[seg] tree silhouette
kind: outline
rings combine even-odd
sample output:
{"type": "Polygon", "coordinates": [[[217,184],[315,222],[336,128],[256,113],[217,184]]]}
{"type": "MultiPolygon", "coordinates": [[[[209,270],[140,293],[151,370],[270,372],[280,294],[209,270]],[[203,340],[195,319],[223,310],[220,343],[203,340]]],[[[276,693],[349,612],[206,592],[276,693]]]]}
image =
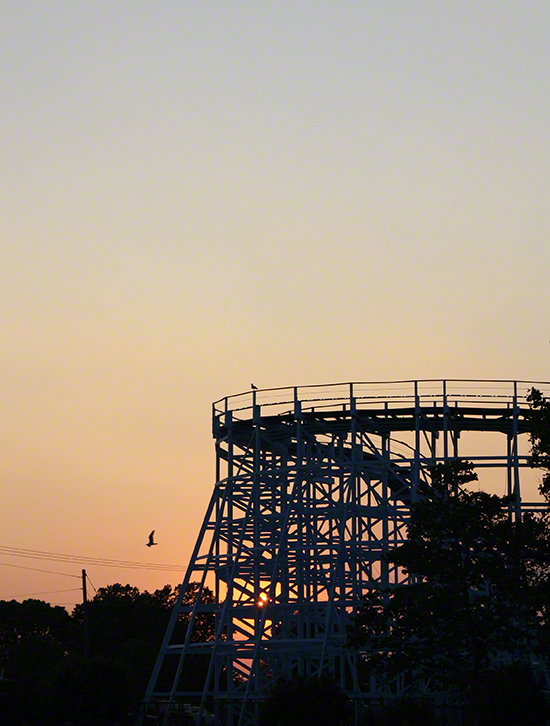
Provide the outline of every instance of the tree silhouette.
{"type": "MultiPolygon", "coordinates": [[[[130,707],[139,706],[161,645],[179,589],[168,585],[151,593],[132,586],[116,583],[100,589],[88,604],[90,646],[91,658],[83,655],[83,605],[76,605],[71,617],[64,608],[51,606],[39,600],[28,600],[23,603],[0,601],[0,668],[3,672],[3,679],[0,683],[0,712],[2,724],[18,726],[24,721],[57,724],[69,721],[81,724],[122,723],[130,707]]],[[[214,636],[214,613],[204,613],[197,616],[192,640],[211,640],[214,636]]],[[[193,656],[186,665],[190,678],[195,677],[200,669],[204,670],[204,663],[193,656]]],[[[200,585],[191,582],[182,600],[189,605],[194,602],[200,585]]],[[[185,637],[190,616],[182,615],[177,624],[176,637],[185,637]]],[[[203,588],[202,602],[212,603],[214,599],[210,588],[203,588]]]]}
{"type": "Polygon", "coordinates": [[[28,718],[36,719],[41,715],[42,707],[47,691],[47,677],[65,657],[70,647],[73,636],[71,618],[65,609],[58,606],[54,607],[40,600],[29,599],[20,603],[16,601],[0,601],[0,670],[3,674],[2,688],[0,690],[0,712],[3,724],[15,723],[19,726],[22,712],[28,718]]]}
{"type": "Polygon", "coordinates": [[[413,681],[430,680],[433,687],[454,692],[473,703],[480,702],[484,678],[493,670],[496,656],[523,661],[540,652],[542,636],[548,617],[548,556],[550,541],[550,527],[546,516],[526,516],[520,521],[512,521],[508,498],[467,490],[466,485],[477,478],[470,462],[456,461],[433,467],[431,481],[421,488],[419,501],[411,506],[407,540],[386,558],[409,576],[409,584],[371,590],[349,633],[349,646],[360,648],[365,655],[367,667],[387,682],[405,670],[413,681]]]}
{"type": "MultiPolygon", "coordinates": [[[[123,667],[127,678],[127,693],[132,705],[138,705],[143,696],[166,630],[179,590],[168,585],[151,593],[132,586],[116,583],[104,588],[99,588],[95,596],[88,604],[90,655],[110,659],[123,667]]],[[[191,639],[208,641],[214,638],[215,626],[213,612],[197,616],[191,639]]],[[[176,625],[175,637],[181,641],[185,636],[190,616],[182,614],[176,625]]],[[[183,603],[190,605],[194,602],[199,588],[199,583],[191,582],[183,597],[183,603]]],[[[192,677],[197,667],[203,668],[202,660],[199,664],[195,655],[186,666],[185,673],[192,677]]],[[[202,593],[202,602],[210,603],[214,602],[213,592],[206,586],[202,593]]],[[[83,625],[83,605],[78,605],[72,615],[79,624],[83,625]]]]}
{"type": "Polygon", "coordinates": [[[532,388],[527,397],[530,407],[530,412],[529,417],[531,452],[530,463],[533,468],[538,468],[544,470],[543,479],[538,489],[548,502],[550,499],[550,401],[544,397],[538,389],[532,388]]]}

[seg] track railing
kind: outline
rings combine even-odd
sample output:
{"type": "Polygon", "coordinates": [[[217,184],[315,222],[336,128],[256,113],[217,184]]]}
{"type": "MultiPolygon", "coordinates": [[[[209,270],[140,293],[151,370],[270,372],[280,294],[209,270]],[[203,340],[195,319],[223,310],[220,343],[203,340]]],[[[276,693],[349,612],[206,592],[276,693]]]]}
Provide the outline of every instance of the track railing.
{"type": "Polygon", "coordinates": [[[422,379],[416,380],[369,382],[353,382],[259,389],[255,389],[222,398],[213,404],[213,420],[222,420],[226,413],[231,413],[233,420],[246,420],[252,418],[257,406],[264,416],[284,415],[296,411],[298,401],[301,412],[326,410],[375,409],[383,408],[390,409],[417,406],[424,408],[429,406],[478,407],[496,408],[522,406],[527,405],[526,398],[532,388],[537,388],[546,396],[550,396],[550,382],[523,381],[488,379],[422,379]]]}

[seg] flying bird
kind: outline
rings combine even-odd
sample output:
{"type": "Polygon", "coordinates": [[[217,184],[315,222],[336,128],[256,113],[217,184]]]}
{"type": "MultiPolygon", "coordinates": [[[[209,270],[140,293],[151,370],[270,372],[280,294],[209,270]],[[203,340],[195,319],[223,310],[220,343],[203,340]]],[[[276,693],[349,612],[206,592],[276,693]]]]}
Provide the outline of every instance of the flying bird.
{"type": "Polygon", "coordinates": [[[258,390],[257,386],[255,386],[252,382],[251,385],[251,389],[254,390],[258,390]]]}
{"type": "Polygon", "coordinates": [[[159,544],[155,542],[154,541],[154,534],[155,530],[154,530],[150,533],[149,538],[149,542],[145,545],[149,547],[159,544]]]}

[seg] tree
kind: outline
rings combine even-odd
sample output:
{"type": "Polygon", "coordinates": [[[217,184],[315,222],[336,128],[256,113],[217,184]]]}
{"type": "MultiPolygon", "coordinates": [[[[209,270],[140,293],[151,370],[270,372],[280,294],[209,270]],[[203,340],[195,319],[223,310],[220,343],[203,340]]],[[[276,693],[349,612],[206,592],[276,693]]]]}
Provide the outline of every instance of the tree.
{"type": "Polygon", "coordinates": [[[0,693],[0,713],[2,713],[2,723],[21,724],[21,713],[27,718],[37,719],[41,717],[48,688],[47,681],[52,670],[65,658],[72,640],[72,625],[70,617],[65,609],[58,606],[54,607],[40,600],[29,599],[20,603],[14,600],[8,601],[0,601],[0,668],[3,672],[3,687],[0,693]]]}
{"type": "Polygon", "coordinates": [[[467,490],[466,485],[478,478],[469,462],[455,461],[432,469],[430,482],[421,488],[419,501],[411,506],[407,541],[386,557],[409,577],[408,584],[370,591],[362,611],[356,618],[350,631],[349,644],[364,651],[369,668],[385,681],[406,670],[413,680],[430,679],[433,686],[454,691],[475,704],[480,700],[484,678],[493,669],[496,654],[521,660],[540,650],[539,637],[547,619],[548,576],[547,571],[550,532],[547,517],[526,516],[520,521],[512,521],[508,498],[467,490]]]}
{"type": "MultiPolygon", "coordinates": [[[[180,588],[167,585],[151,593],[132,586],[116,583],[104,588],[99,588],[95,596],[88,604],[88,612],[90,632],[90,649],[92,653],[113,653],[134,640],[153,645],[158,653],[168,622],[180,588]]],[[[215,635],[213,614],[200,614],[197,619],[193,633],[193,639],[207,641],[213,639],[215,635]]],[[[191,605],[195,600],[199,587],[199,583],[191,581],[183,597],[183,604],[191,605]]],[[[83,624],[83,604],[78,604],[73,611],[73,618],[77,623],[83,624]]],[[[200,602],[213,603],[214,597],[210,588],[204,587],[200,602]]],[[[178,625],[180,632],[185,638],[185,632],[189,619],[188,615],[181,615],[178,625]]]]}
{"type": "MultiPolygon", "coordinates": [[[[42,601],[28,600],[23,603],[0,601],[0,670],[5,670],[0,684],[0,709],[2,724],[19,726],[23,720],[56,724],[68,721],[98,724],[120,722],[131,706],[139,706],[162,641],[179,590],[168,585],[152,593],[116,583],[99,590],[89,604],[91,658],[85,658],[82,652],[83,605],[76,606],[71,616],[61,607],[53,607],[42,601]]],[[[203,613],[197,618],[192,640],[211,640],[214,636],[214,613],[203,613]]],[[[183,599],[188,605],[195,601],[199,583],[190,583],[183,599]]],[[[190,616],[182,615],[177,624],[177,637],[184,637],[190,616]]],[[[215,598],[209,588],[203,588],[202,602],[213,603],[215,598]]],[[[192,659],[187,666],[193,677],[197,665],[192,659]]]]}
{"type": "Polygon", "coordinates": [[[538,389],[532,388],[527,397],[530,407],[529,419],[531,452],[530,463],[533,468],[538,468],[544,470],[542,481],[539,487],[539,490],[546,500],[550,501],[550,401],[544,397],[538,389]]]}
{"type": "Polygon", "coordinates": [[[333,678],[327,675],[315,676],[296,675],[292,678],[281,678],[270,689],[260,708],[260,726],[337,726],[348,722],[348,718],[351,713],[349,699],[333,678]]]}
{"type": "MultiPolygon", "coordinates": [[[[166,630],[179,590],[168,585],[151,593],[132,586],[116,583],[104,588],[99,588],[94,598],[88,604],[90,655],[107,659],[123,668],[126,678],[126,694],[130,705],[138,705],[143,696],[166,630]]],[[[192,640],[212,640],[215,635],[214,613],[205,613],[197,617],[192,636],[192,640]]],[[[191,581],[183,597],[183,603],[190,605],[194,602],[199,588],[199,583],[191,581]]],[[[178,639],[184,639],[190,616],[180,615],[175,634],[178,639]]],[[[214,603],[214,597],[210,588],[204,587],[201,598],[201,602],[214,603]]],[[[77,605],[72,613],[74,618],[82,627],[83,621],[83,605],[77,605]]],[[[193,661],[187,667],[193,675],[193,661]]]]}
{"type": "MultiPolygon", "coordinates": [[[[113,653],[135,638],[157,645],[161,642],[172,607],[175,594],[170,585],[151,593],[147,591],[142,592],[136,587],[117,583],[99,589],[94,597],[87,603],[90,635],[90,650],[92,654],[113,653]]],[[[79,625],[83,625],[84,606],[80,604],[73,609],[73,619],[79,625]]]]}
{"type": "Polygon", "coordinates": [[[10,667],[10,663],[19,645],[27,639],[37,637],[52,640],[66,645],[71,638],[71,618],[65,609],[59,606],[52,606],[42,601],[34,599],[28,599],[20,603],[15,600],[7,601],[0,601],[0,665],[5,668],[10,667]]]}

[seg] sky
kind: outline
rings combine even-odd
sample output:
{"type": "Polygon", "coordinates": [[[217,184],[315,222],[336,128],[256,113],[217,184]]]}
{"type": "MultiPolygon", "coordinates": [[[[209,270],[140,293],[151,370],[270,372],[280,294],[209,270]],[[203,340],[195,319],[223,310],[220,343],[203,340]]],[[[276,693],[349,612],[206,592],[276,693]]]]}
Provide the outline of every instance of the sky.
{"type": "MultiPolygon", "coordinates": [[[[214,484],[215,456],[211,430],[211,402],[251,387],[424,378],[550,379],[550,308],[547,271],[550,261],[550,41],[550,6],[546,0],[389,0],[208,1],[4,0],[0,6],[0,346],[1,401],[0,446],[0,546],[144,563],[187,564],[214,484]],[[144,548],[153,527],[159,547],[144,548]]],[[[71,607],[78,599],[80,564],[0,555],[0,599],[30,594],[71,607]]],[[[90,566],[86,568],[95,588],[119,581],[150,589],[180,582],[183,573],[90,566]]]]}

